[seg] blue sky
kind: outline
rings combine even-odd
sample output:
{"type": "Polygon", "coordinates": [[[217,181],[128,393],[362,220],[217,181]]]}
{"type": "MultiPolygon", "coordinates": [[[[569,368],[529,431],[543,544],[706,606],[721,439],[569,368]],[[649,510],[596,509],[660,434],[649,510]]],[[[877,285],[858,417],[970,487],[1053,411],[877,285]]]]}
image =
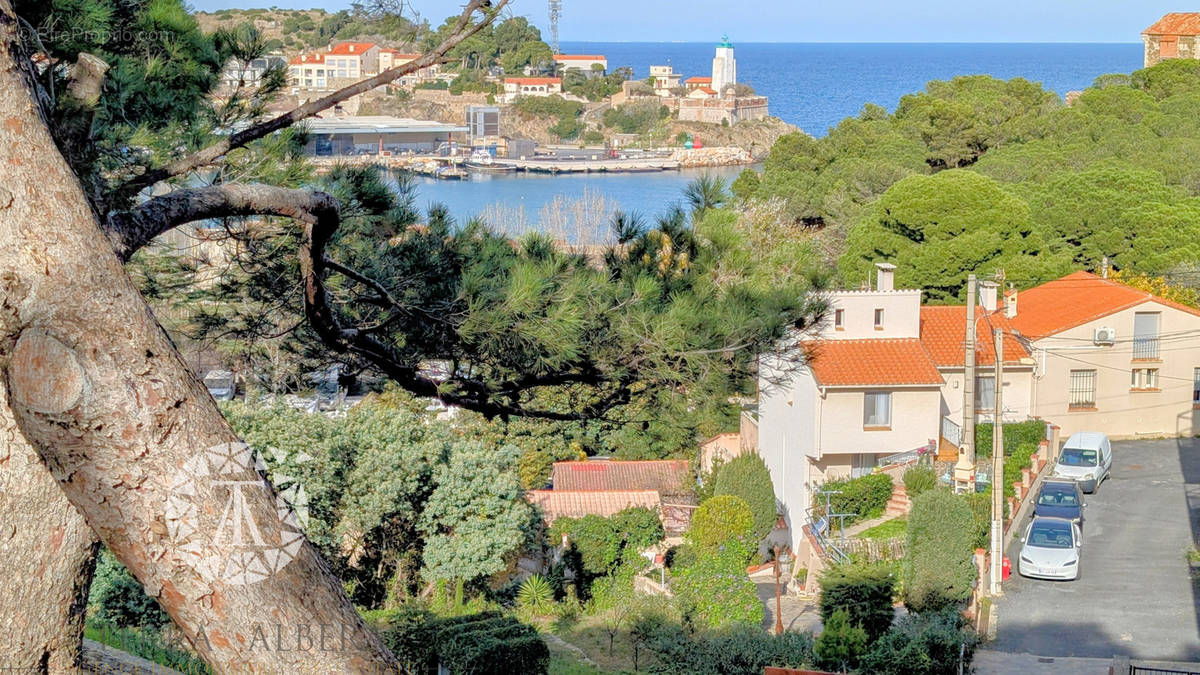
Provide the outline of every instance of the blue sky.
{"type": "MultiPolygon", "coordinates": [[[[1140,31],[1168,11],[1188,10],[1176,0],[842,0],[564,0],[560,39],[598,41],[711,41],[726,33],[737,42],[1138,42],[1140,31]]],[[[350,6],[349,0],[330,0],[324,4],[314,0],[190,0],[198,11],[230,7],[273,6],[298,8],[321,7],[332,11],[350,6]]],[[[461,5],[461,0],[410,0],[416,10],[436,24],[461,5]]],[[[546,23],[546,0],[512,0],[513,13],[526,16],[544,30],[546,23]]]]}

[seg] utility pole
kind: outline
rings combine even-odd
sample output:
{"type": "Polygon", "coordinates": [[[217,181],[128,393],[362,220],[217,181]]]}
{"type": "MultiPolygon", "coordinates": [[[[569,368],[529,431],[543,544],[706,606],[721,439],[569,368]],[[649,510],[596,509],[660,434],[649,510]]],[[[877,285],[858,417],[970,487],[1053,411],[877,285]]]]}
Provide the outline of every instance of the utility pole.
{"type": "Polygon", "coordinates": [[[991,580],[991,596],[1001,595],[1001,568],[1003,557],[1002,543],[1004,538],[1002,534],[1004,498],[1003,461],[1004,463],[1002,390],[1003,384],[1003,330],[993,329],[995,357],[993,435],[992,501],[991,556],[990,574],[991,580]]]}
{"type": "Polygon", "coordinates": [[[975,436],[975,403],[976,369],[975,362],[976,332],[975,308],[977,300],[977,283],[975,274],[969,274],[967,282],[966,323],[965,330],[964,352],[965,361],[962,438],[960,454],[965,454],[970,470],[974,470],[976,459],[974,444],[975,436]]]}
{"type": "MultiPolygon", "coordinates": [[[[781,550],[779,546],[775,546],[774,551],[775,555],[774,564],[775,590],[776,600],[776,608],[775,635],[781,635],[784,631],[784,626],[782,621],[781,604],[781,585],[780,580],[781,576],[780,559],[781,550]]],[[[793,562],[793,570],[794,568],[794,560],[793,562]]]]}

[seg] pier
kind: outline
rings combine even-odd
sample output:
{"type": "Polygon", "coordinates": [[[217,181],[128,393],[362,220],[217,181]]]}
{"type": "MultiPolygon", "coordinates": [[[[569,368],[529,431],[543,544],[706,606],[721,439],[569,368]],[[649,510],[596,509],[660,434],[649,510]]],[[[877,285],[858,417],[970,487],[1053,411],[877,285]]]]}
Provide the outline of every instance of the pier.
{"type": "Polygon", "coordinates": [[[653,158],[597,159],[527,159],[497,158],[494,163],[501,166],[511,166],[520,171],[543,173],[559,173],[650,172],[680,169],[680,162],[668,157],[653,158]]]}

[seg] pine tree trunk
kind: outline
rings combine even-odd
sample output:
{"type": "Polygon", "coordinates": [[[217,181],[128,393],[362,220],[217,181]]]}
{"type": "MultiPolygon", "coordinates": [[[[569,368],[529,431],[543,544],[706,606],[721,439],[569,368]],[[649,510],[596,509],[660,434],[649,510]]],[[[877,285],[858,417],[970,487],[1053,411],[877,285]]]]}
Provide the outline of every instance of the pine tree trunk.
{"type": "Polygon", "coordinates": [[[4,391],[0,388],[0,515],[0,600],[0,663],[19,672],[42,673],[74,672],[78,666],[87,598],[98,544],[94,535],[33,450],[24,440],[9,412],[4,391]]]}
{"type": "Polygon", "coordinates": [[[17,24],[8,0],[0,0],[0,371],[12,415],[25,438],[45,460],[64,493],[104,543],[159,602],[201,655],[221,672],[256,670],[279,672],[377,672],[396,663],[381,642],[361,621],[335,578],[307,540],[297,534],[293,521],[250,457],[234,444],[238,440],[203,386],[188,369],[122,267],[85,200],[79,182],[61,157],[34,105],[25,70],[14,61],[17,24]]]}

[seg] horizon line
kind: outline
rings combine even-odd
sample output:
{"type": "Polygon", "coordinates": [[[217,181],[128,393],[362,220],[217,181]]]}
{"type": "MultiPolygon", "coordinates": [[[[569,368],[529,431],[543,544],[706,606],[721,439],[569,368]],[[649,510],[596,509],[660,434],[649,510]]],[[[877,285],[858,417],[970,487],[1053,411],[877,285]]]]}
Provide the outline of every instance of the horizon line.
{"type": "MultiPolygon", "coordinates": [[[[748,40],[734,41],[734,47],[738,44],[806,44],[839,45],[976,45],[983,44],[1006,45],[1118,45],[1141,46],[1142,42],[1132,41],[1128,42],[1108,41],[1012,41],[991,40],[981,41],[829,41],[822,40],[800,41],[766,40],[748,40]]],[[[591,39],[587,40],[562,38],[559,43],[622,44],[707,44],[716,41],[710,40],[601,40],[591,39]]]]}

